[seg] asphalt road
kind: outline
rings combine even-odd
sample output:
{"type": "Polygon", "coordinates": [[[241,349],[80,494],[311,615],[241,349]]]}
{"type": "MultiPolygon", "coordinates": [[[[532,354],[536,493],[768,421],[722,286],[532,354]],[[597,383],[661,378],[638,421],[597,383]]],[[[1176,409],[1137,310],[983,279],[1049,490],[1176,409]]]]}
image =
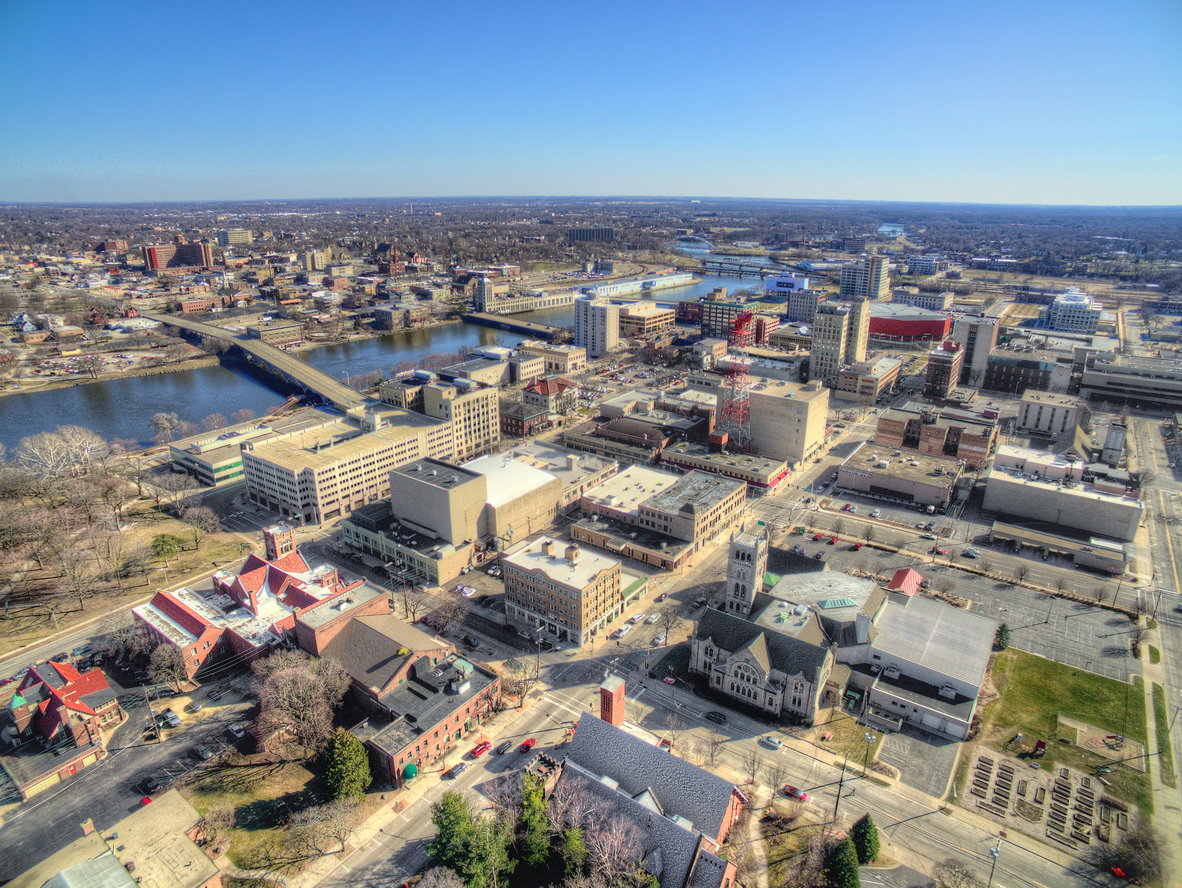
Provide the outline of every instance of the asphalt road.
{"type": "MultiPolygon", "coordinates": [[[[91,817],[99,830],[108,829],[137,808],[144,793],[143,781],[152,776],[164,783],[204,765],[189,753],[197,745],[206,745],[215,755],[233,741],[226,729],[232,723],[242,720],[255,703],[236,690],[214,703],[207,703],[199,716],[182,712],[182,727],[165,731],[163,742],[143,742],[141,733],[150,723],[142,691],[124,690],[119,699],[129,717],[106,741],[108,755],[100,762],[82,770],[56,788],[35,797],[9,813],[0,829],[0,882],[10,879],[82,836],[80,824],[91,817]]],[[[157,711],[169,704],[162,702],[154,705],[157,711]]]]}

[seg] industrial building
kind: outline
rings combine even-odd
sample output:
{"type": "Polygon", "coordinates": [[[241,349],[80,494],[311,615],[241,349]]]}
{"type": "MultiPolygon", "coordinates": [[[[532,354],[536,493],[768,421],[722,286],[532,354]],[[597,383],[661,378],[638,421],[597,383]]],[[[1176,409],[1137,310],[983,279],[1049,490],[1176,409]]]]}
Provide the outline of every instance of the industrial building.
{"type": "Polygon", "coordinates": [[[1019,433],[1053,436],[1075,431],[1080,413],[1080,403],[1077,397],[1030,390],[1023,394],[1019,408],[1016,427],[1019,433]]]}
{"type": "Polygon", "coordinates": [[[926,455],[939,456],[960,460],[970,469],[977,469],[985,465],[997,445],[999,434],[996,424],[983,419],[969,418],[954,410],[935,410],[929,407],[919,407],[908,404],[900,408],[893,408],[884,412],[878,419],[874,441],[877,445],[894,450],[917,451],[926,455]]]}
{"type": "Polygon", "coordinates": [[[1119,540],[1132,541],[1144,514],[1144,504],[1133,496],[1099,490],[1094,484],[1081,481],[1083,464],[1059,458],[1041,466],[1027,460],[1023,467],[1000,465],[1000,456],[987,477],[983,509],[1008,518],[1026,518],[1052,525],[1077,529],[1119,540]]]}
{"type": "Polygon", "coordinates": [[[839,467],[837,485],[842,488],[905,503],[927,506],[946,506],[951,500],[964,467],[958,460],[915,453],[892,452],[871,447],[864,448],[839,467]]]}
{"type": "Polygon", "coordinates": [[[583,550],[575,542],[565,547],[551,537],[542,537],[511,553],[502,555],[506,596],[506,616],[508,625],[553,637],[558,642],[581,646],[595,636],[602,636],[609,625],[623,614],[624,604],[621,582],[621,565],[618,560],[583,550]]]}

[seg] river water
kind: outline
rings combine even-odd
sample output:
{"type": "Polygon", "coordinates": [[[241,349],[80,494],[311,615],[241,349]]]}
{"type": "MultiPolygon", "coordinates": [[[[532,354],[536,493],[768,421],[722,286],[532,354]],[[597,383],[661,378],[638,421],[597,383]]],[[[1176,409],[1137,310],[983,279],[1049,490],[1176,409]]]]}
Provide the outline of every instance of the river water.
{"type": "MultiPolygon", "coordinates": [[[[220,413],[228,418],[243,407],[259,415],[284,401],[287,395],[267,373],[236,364],[184,370],[152,376],[120,378],[36,393],[16,393],[0,397],[0,442],[11,454],[24,437],[64,425],[81,425],[109,440],[118,438],[148,444],[154,433],[148,421],[158,411],[176,412],[181,419],[197,424],[209,414],[220,413]]],[[[335,377],[361,375],[376,370],[387,371],[396,364],[434,353],[455,353],[473,347],[498,343],[511,347],[522,341],[523,336],[464,323],[459,323],[310,349],[300,356],[310,364],[335,377]]],[[[760,278],[706,275],[701,282],[657,292],[654,301],[673,302],[696,298],[719,286],[731,289],[763,287],[760,278]]],[[[512,316],[556,326],[573,326],[573,306],[512,316]]]]}

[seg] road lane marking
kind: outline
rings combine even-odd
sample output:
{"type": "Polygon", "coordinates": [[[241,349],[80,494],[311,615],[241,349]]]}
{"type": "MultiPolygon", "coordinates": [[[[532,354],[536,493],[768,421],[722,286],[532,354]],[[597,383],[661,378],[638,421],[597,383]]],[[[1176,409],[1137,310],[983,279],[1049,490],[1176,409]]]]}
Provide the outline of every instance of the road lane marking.
{"type": "MultiPolygon", "coordinates": [[[[1168,519],[1167,521],[1163,522],[1165,526],[1164,532],[1174,581],[1174,589],[1178,592],[1182,592],[1182,586],[1179,585],[1179,578],[1173,549],[1168,519]]],[[[1159,488],[1159,501],[1162,516],[1166,517],[1163,492],[1159,488]]]]}

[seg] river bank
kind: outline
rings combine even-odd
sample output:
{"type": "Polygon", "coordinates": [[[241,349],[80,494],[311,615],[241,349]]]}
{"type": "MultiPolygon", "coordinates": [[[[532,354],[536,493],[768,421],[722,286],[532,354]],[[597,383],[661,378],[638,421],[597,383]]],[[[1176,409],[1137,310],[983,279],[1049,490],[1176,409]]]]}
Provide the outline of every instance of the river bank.
{"type": "Polygon", "coordinates": [[[15,395],[37,393],[75,387],[121,379],[161,375],[198,369],[217,365],[221,362],[216,355],[201,354],[162,366],[146,366],[101,373],[97,376],[81,375],[42,377],[26,377],[17,383],[6,383],[4,388],[0,390],[0,398],[15,395]]]}

